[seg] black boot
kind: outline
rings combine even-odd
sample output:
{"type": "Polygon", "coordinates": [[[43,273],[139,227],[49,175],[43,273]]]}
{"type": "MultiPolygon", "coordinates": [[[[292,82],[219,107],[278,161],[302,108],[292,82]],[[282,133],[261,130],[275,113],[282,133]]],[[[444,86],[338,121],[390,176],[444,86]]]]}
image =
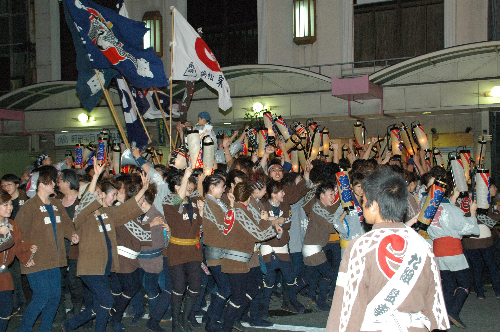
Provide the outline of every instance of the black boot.
{"type": "Polygon", "coordinates": [[[181,324],[181,313],[182,297],[177,296],[173,296],[172,299],[171,305],[172,317],[172,332],[184,332],[183,328],[181,324]]]}
{"type": "Polygon", "coordinates": [[[196,297],[193,297],[187,296],[184,301],[184,306],[182,315],[181,320],[181,324],[184,330],[184,332],[193,332],[193,328],[190,322],[189,321],[189,316],[192,309],[196,301],[196,297]]]}
{"type": "Polygon", "coordinates": [[[460,328],[466,328],[465,324],[460,320],[459,314],[461,310],[468,295],[468,290],[464,288],[460,287],[455,290],[454,298],[453,296],[453,302],[450,309],[448,313],[450,320],[453,324],[460,328]]]}

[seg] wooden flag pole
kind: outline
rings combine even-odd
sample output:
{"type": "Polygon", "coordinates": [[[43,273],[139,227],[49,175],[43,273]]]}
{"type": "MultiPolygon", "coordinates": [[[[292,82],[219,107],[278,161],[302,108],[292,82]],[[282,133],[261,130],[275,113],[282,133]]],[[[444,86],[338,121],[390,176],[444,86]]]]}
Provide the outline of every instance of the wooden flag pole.
{"type": "MultiPolygon", "coordinates": [[[[128,84],[122,74],[122,79],[124,80],[129,96],[131,96],[131,101],[133,108],[135,108],[137,115],[139,118],[145,132],[148,137],[148,143],[151,143],[152,141],[151,135],[149,133],[145,125],[145,123],[141,114],[137,107],[136,103],[133,97],[128,84]]],[[[155,164],[159,164],[159,159],[156,153],[156,151],[153,147],[153,160],[155,164]]]]}
{"type": "Polygon", "coordinates": [[[121,135],[123,142],[124,143],[126,148],[130,148],[130,145],[126,135],[120,121],[119,120],[117,115],[115,109],[108,91],[104,86],[97,69],[94,69],[94,70],[102,88],[107,102],[110,109],[113,117],[121,135]]]}
{"type": "MultiPolygon", "coordinates": [[[[171,133],[169,129],[168,123],[167,122],[166,117],[161,104],[158,96],[157,91],[158,90],[154,89],[154,92],[156,100],[159,106],[166,129],[169,136],[170,141],[171,139],[171,133]]],[[[169,146],[171,147],[171,142],[169,142],[169,146]]],[[[171,117],[171,114],[170,115],[171,117]]]]}
{"type": "Polygon", "coordinates": [[[171,134],[172,130],[172,115],[173,91],[172,87],[173,81],[172,77],[173,73],[173,47],[175,46],[174,35],[174,8],[172,5],[171,10],[172,19],[171,22],[171,39],[170,56],[171,54],[170,61],[170,77],[169,81],[170,95],[170,109],[169,128],[169,139],[170,151],[174,150],[173,149],[172,138],[171,134]]]}

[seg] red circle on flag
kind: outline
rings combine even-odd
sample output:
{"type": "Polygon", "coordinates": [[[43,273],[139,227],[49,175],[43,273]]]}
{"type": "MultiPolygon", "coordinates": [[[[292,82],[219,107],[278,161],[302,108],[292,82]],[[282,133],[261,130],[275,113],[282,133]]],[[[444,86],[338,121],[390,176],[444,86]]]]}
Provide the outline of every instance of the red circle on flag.
{"type": "Polygon", "coordinates": [[[195,45],[195,49],[198,57],[207,67],[213,71],[217,72],[221,71],[218,63],[214,55],[203,39],[198,37],[196,40],[195,45]]]}

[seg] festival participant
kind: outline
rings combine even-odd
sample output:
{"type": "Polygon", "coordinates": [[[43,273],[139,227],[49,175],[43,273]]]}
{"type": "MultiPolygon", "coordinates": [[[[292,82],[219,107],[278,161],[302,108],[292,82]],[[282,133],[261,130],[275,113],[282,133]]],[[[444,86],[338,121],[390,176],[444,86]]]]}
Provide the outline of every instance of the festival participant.
{"type": "Polygon", "coordinates": [[[433,242],[433,247],[435,256],[438,263],[442,280],[443,292],[447,310],[450,321],[458,327],[464,328],[465,324],[461,320],[459,314],[468,295],[472,282],[472,278],[470,269],[463,251],[461,240],[464,235],[479,235],[479,228],[476,217],[477,203],[473,201],[470,205],[470,217],[465,217],[463,212],[459,207],[455,206],[456,201],[460,193],[453,185],[451,175],[449,172],[444,180],[447,186],[443,198],[431,223],[427,230],[428,235],[433,242]]]}
{"type": "Polygon", "coordinates": [[[64,237],[71,240],[73,244],[78,243],[79,239],[75,232],[74,226],[60,200],[53,199],[55,183],[52,171],[47,169],[39,172],[36,195],[22,206],[16,217],[19,228],[24,239],[38,246],[37,265],[29,268],[21,265],[21,273],[26,274],[33,293],[32,299],[24,314],[19,331],[31,331],[37,318],[41,313],[42,319],[40,331],[51,331],[54,318],[58,308],[61,296],[61,275],[60,268],[67,265],[64,237]]]}
{"type": "Polygon", "coordinates": [[[97,165],[97,161],[94,157],[94,175],[86,193],[83,197],[75,214],[74,220],[76,228],[81,236],[77,273],[92,293],[93,301],[93,308],[87,308],[77,315],[63,322],[63,328],[65,332],[72,331],[95,317],[95,331],[105,332],[111,308],[113,304],[113,298],[108,281],[111,272],[119,271],[119,260],[116,237],[116,228],[139,216],[144,213],[138,203],[149,186],[149,179],[141,175],[142,181],[142,187],[135,197],[118,206],[113,206],[118,190],[115,184],[105,180],[101,185],[101,190],[96,198],[95,192],[98,179],[105,167],[97,165]]]}
{"type": "Polygon", "coordinates": [[[416,232],[402,223],[407,206],[407,191],[405,182],[400,176],[384,166],[369,174],[363,181],[363,207],[366,222],[374,225],[371,231],[350,242],[344,253],[337,282],[337,286],[326,328],[326,332],[339,331],[431,331],[435,329],[446,330],[449,326],[436,262],[429,246],[416,232]]]}
{"type": "Polygon", "coordinates": [[[261,244],[260,250],[263,260],[266,265],[267,273],[264,278],[264,287],[262,305],[262,318],[265,319],[269,317],[268,311],[270,300],[276,281],[277,271],[280,271],[284,281],[289,287],[288,297],[290,302],[293,307],[288,310],[301,313],[305,311],[304,306],[297,300],[296,293],[298,287],[297,280],[294,276],[288,248],[288,243],[290,239],[289,231],[291,223],[291,214],[290,205],[285,199],[285,194],[282,183],[272,180],[267,184],[267,200],[262,201],[262,208],[269,216],[269,220],[276,222],[275,219],[278,219],[278,224],[282,227],[283,231],[281,235],[273,238],[261,244]]]}
{"type": "Polygon", "coordinates": [[[73,161],[71,157],[67,156],[64,160],[52,165],[51,157],[46,154],[42,154],[37,157],[34,163],[35,168],[32,173],[31,178],[28,182],[26,189],[26,193],[29,198],[34,197],[37,193],[37,188],[38,178],[40,170],[38,169],[44,166],[53,166],[59,172],[64,169],[71,169],[73,161]]]}
{"type": "Polygon", "coordinates": [[[230,297],[231,291],[228,276],[222,272],[221,266],[221,262],[223,255],[223,249],[221,246],[224,240],[224,222],[225,216],[229,209],[226,204],[222,199],[224,193],[226,189],[225,178],[218,174],[214,174],[205,178],[203,182],[203,189],[205,197],[205,203],[203,211],[203,241],[205,248],[205,257],[208,266],[217,286],[217,291],[211,302],[207,312],[208,319],[205,328],[207,332],[215,331],[217,328],[217,323],[221,316],[222,310],[226,301],[230,297]]]}
{"type": "MultiPolygon", "coordinates": [[[[138,257],[139,265],[144,272],[144,286],[148,300],[150,310],[149,315],[149,319],[146,327],[155,332],[163,332],[164,330],[159,326],[159,322],[170,305],[171,293],[171,286],[162,291],[159,286],[159,278],[160,274],[163,270],[163,261],[162,252],[166,245],[166,232],[170,232],[169,226],[163,223],[151,227],[151,246],[141,246],[141,251],[138,257]]],[[[144,210],[148,210],[146,214],[139,217],[143,225],[151,224],[157,217],[163,220],[163,216],[153,205],[156,193],[156,186],[151,184],[145,194],[141,204],[144,210]]],[[[142,293],[135,296],[140,296],[140,300],[142,305],[142,293]]]]}
{"type": "Polygon", "coordinates": [[[263,241],[282,233],[282,229],[279,225],[280,220],[277,218],[270,224],[265,221],[270,217],[265,211],[261,211],[260,220],[255,220],[252,212],[247,209],[251,196],[251,189],[245,184],[241,183],[236,185],[234,192],[234,200],[231,200],[231,209],[227,212],[222,233],[223,237],[224,257],[221,261],[221,268],[222,272],[227,274],[231,289],[231,297],[228,303],[228,307],[224,317],[224,321],[222,331],[227,332],[232,331],[235,320],[240,317],[257,293],[258,291],[258,285],[255,278],[250,272],[250,268],[248,264],[252,256],[255,243],[263,241]]]}
{"type": "MultiPolygon", "coordinates": [[[[140,271],[138,257],[142,246],[147,245],[151,245],[151,234],[150,227],[163,223],[163,218],[160,216],[149,224],[143,225],[141,216],[130,220],[124,224],[115,228],[116,234],[116,240],[119,263],[119,269],[112,274],[113,281],[116,285],[111,289],[114,291],[115,299],[111,315],[110,322],[114,331],[121,331],[125,328],[121,323],[122,316],[131,299],[141,290],[143,277],[140,271]],[[115,291],[120,289],[120,293],[115,291]]],[[[124,181],[122,187],[125,193],[125,197],[123,204],[128,200],[136,196],[141,189],[141,184],[138,177],[134,175],[128,180],[124,181]]],[[[142,199],[138,202],[144,210],[142,199]]]]}
{"type": "Polygon", "coordinates": [[[184,174],[180,172],[169,175],[168,181],[170,189],[174,196],[164,207],[164,214],[170,228],[171,236],[167,250],[167,259],[169,266],[169,270],[173,284],[172,299],[172,332],[192,332],[192,326],[188,319],[191,311],[195,303],[202,284],[202,275],[201,264],[203,260],[203,256],[200,241],[200,227],[202,223],[204,201],[194,198],[190,198],[187,194],[187,188],[192,171],[191,167],[185,169],[184,174]],[[183,307],[183,297],[186,292],[186,294],[183,307]],[[181,306],[183,310],[181,317],[181,306]]]}
{"type": "Polygon", "coordinates": [[[11,196],[13,209],[10,219],[15,220],[16,215],[20,208],[28,199],[28,197],[24,191],[19,190],[20,179],[16,175],[12,174],[5,174],[1,179],[1,185],[2,189],[6,191],[11,196]]]}
{"type": "Polygon", "coordinates": [[[333,212],[338,210],[340,203],[338,196],[338,190],[334,182],[330,181],[325,181],[317,186],[314,203],[309,210],[305,210],[309,215],[309,221],[304,239],[302,251],[304,264],[310,267],[322,277],[319,283],[318,296],[316,303],[318,309],[324,311],[330,310],[326,303],[327,298],[332,282],[337,279],[332,267],[328,262],[323,248],[327,245],[331,234],[336,232],[335,226],[338,226],[338,216],[333,212]]]}
{"type": "MultiPolygon", "coordinates": [[[[500,298],[500,275],[498,266],[495,259],[494,240],[498,235],[494,227],[500,219],[500,215],[495,213],[491,204],[487,214],[478,214],[477,217],[480,233],[479,237],[463,237],[462,243],[465,250],[464,252],[472,268],[474,284],[478,299],[484,299],[485,295],[483,285],[483,268],[485,263],[488,268],[494,291],[497,298],[500,298]]],[[[497,193],[497,189],[495,184],[490,183],[490,197],[495,197],[497,193]]],[[[465,210],[465,216],[469,216],[465,210]]],[[[461,207],[467,204],[460,204],[461,207]]],[[[465,201],[462,197],[462,203],[465,201]]]]}
{"type": "Polygon", "coordinates": [[[0,268],[0,332],[6,331],[13,307],[13,296],[14,284],[8,267],[13,261],[16,256],[27,269],[34,266],[33,256],[37,250],[36,246],[27,241],[23,241],[19,228],[16,224],[10,217],[13,207],[11,203],[12,199],[10,195],[7,191],[0,189],[0,268]]]}
{"type": "MultiPolygon", "coordinates": [[[[70,314],[74,315],[80,312],[83,304],[84,292],[84,287],[82,281],[77,275],[78,245],[70,245],[69,241],[65,241],[66,246],[68,266],[66,271],[63,271],[63,278],[66,277],[68,287],[70,292],[72,305],[73,305],[70,314]]],[[[62,195],[61,201],[70,219],[73,220],[74,214],[80,200],[78,199],[79,189],[79,179],[76,173],[72,170],[67,169],[62,171],[57,180],[57,186],[59,191],[62,195]]],[[[63,297],[58,312],[65,309],[63,297]]]]}

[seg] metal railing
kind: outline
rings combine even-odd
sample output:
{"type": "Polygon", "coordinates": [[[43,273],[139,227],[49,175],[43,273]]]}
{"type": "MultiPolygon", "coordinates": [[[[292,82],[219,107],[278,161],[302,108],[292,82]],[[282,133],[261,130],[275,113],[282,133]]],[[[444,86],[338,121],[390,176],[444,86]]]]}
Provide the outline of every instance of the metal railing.
{"type": "Polygon", "coordinates": [[[351,62],[337,63],[317,65],[301,66],[296,68],[302,69],[326,75],[327,70],[330,76],[336,76],[340,78],[349,77],[356,77],[372,73],[390,66],[412,58],[413,57],[402,57],[400,58],[395,58],[376,60],[359,61],[351,62]],[[338,75],[330,75],[336,73],[338,75]]]}

